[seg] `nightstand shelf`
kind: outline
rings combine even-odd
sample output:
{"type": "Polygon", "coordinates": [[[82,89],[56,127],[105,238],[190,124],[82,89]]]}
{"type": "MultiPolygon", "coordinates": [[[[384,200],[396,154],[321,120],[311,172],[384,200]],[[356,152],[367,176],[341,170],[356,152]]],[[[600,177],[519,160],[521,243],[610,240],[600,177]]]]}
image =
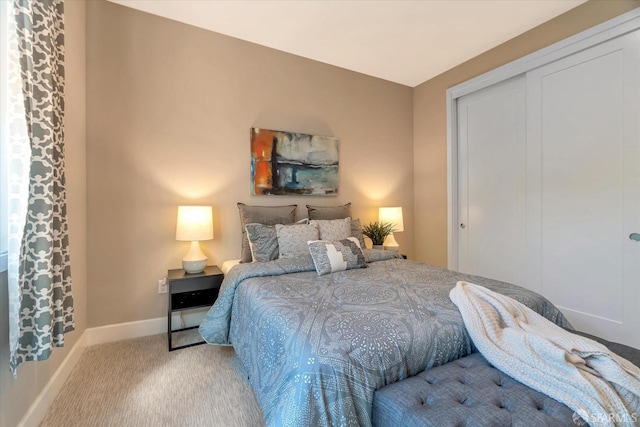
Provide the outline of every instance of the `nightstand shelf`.
{"type": "Polygon", "coordinates": [[[178,312],[195,309],[209,307],[214,303],[217,298],[220,287],[224,277],[222,271],[216,266],[209,266],[201,273],[190,274],[181,269],[169,270],[167,275],[168,289],[168,347],[169,351],[204,344],[204,341],[173,347],[172,346],[172,335],[174,333],[197,328],[198,327],[190,327],[172,330],[172,314],[178,312]]]}

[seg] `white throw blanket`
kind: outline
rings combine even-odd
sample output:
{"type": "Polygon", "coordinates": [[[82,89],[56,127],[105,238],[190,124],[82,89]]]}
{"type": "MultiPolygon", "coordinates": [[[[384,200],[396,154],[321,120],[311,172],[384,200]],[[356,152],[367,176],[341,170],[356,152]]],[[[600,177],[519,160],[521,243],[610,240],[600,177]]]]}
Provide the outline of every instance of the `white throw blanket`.
{"type": "Polygon", "coordinates": [[[625,359],[611,352],[603,345],[587,338],[573,334],[557,326],[529,308],[513,299],[478,285],[459,281],[456,287],[450,291],[450,297],[461,313],[466,327],[474,343],[482,355],[494,366],[522,383],[563,403],[572,409],[591,425],[604,426],[627,426],[640,425],[640,369],[625,359]]]}

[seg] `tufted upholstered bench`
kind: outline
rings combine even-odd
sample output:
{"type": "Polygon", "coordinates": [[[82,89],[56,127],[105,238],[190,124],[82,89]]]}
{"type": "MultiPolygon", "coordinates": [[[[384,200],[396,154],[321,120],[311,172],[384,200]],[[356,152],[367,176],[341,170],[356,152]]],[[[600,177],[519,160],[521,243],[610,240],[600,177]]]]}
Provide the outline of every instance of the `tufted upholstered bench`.
{"type": "Polygon", "coordinates": [[[491,366],[479,352],[471,355],[425,371],[415,376],[387,386],[377,391],[374,396],[373,411],[373,426],[405,427],[414,426],[428,427],[462,426],[567,426],[573,424],[572,419],[573,411],[566,406],[547,396],[526,386],[491,366]]]}
{"type": "MultiPolygon", "coordinates": [[[[573,419],[574,413],[570,408],[543,394],[526,386],[490,365],[479,352],[474,354],[422,372],[415,376],[387,386],[377,391],[374,396],[372,420],[374,426],[385,427],[448,427],[553,426],[587,425],[581,418],[573,419]]],[[[581,334],[601,342],[612,350],[636,365],[640,365],[640,351],[620,344],[610,342],[585,334],[581,334]]]]}

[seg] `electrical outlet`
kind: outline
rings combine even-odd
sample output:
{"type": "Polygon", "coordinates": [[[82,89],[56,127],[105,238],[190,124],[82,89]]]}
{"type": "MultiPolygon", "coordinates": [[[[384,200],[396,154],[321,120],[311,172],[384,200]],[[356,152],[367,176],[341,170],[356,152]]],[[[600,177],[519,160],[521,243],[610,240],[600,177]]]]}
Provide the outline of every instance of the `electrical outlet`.
{"type": "Polygon", "coordinates": [[[167,277],[158,280],[158,294],[167,293],[167,277]]]}

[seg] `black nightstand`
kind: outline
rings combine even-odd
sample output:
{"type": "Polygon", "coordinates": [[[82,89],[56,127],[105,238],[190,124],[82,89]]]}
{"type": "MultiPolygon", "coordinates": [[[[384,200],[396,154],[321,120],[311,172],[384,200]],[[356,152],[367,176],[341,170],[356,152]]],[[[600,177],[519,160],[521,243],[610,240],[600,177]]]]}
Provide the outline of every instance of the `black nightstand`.
{"type": "Polygon", "coordinates": [[[202,344],[206,343],[203,341],[176,347],[172,347],[172,334],[176,332],[197,328],[197,326],[173,330],[171,326],[172,314],[180,311],[211,306],[217,298],[220,287],[224,277],[222,271],[216,266],[209,266],[201,273],[190,274],[181,269],[177,269],[169,270],[167,275],[169,300],[168,303],[168,348],[170,351],[202,344]]]}

